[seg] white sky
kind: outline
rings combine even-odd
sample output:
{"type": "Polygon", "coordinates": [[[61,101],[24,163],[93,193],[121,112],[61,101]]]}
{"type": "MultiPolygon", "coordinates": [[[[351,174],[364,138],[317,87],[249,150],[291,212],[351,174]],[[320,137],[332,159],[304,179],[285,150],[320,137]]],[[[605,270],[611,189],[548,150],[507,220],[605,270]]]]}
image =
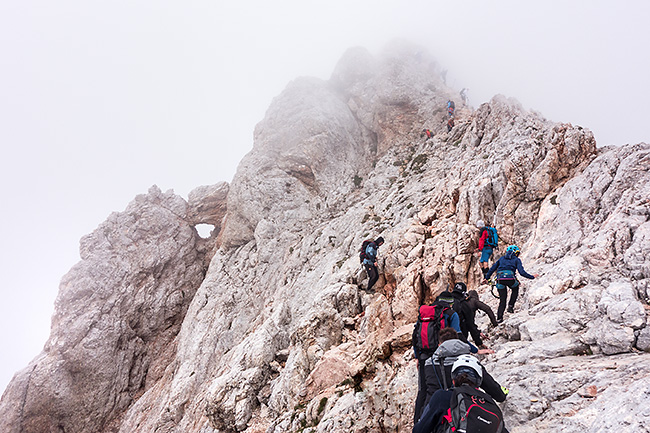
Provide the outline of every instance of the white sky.
{"type": "Polygon", "coordinates": [[[78,239],[95,229],[113,211],[122,211],[131,200],[155,183],[164,191],[171,189],[184,196],[194,187],[231,179],[239,161],[252,147],[252,132],[273,98],[295,77],[306,75],[328,79],[338,59],[351,46],[364,46],[374,53],[391,39],[402,38],[424,45],[449,72],[447,81],[457,89],[468,86],[471,105],[476,107],[498,93],[511,96],[550,119],[582,125],[593,130],[599,145],[650,142],[650,88],[649,83],[650,1],[535,1],[473,1],[373,0],[284,1],[158,0],[7,0],[0,3],[0,125],[2,209],[0,216],[0,389],[41,350],[49,334],[49,324],[60,279],[78,259],[78,239]]]}

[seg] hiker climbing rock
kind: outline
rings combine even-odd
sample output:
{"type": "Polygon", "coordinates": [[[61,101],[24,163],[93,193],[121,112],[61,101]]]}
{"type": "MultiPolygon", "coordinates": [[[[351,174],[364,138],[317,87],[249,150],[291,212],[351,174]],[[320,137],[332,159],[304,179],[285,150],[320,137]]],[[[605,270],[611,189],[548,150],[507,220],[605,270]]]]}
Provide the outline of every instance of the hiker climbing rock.
{"type": "MultiPolygon", "coordinates": [[[[487,314],[489,318],[492,325],[495,326],[498,324],[494,313],[492,309],[485,303],[481,302],[477,290],[470,290],[467,294],[467,302],[472,312],[472,316],[475,322],[475,316],[477,311],[481,310],[487,314]]],[[[482,339],[486,337],[484,335],[482,332],[480,335],[482,339]]]]}
{"type": "Polygon", "coordinates": [[[455,104],[453,100],[448,100],[447,105],[447,109],[448,117],[453,118],[454,116],[455,108],[455,104]]]}
{"type": "Polygon", "coordinates": [[[454,118],[452,117],[450,117],[447,122],[447,131],[450,132],[452,132],[451,131],[455,125],[454,118]]]}
{"type": "Polygon", "coordinates": [[[476,253],[480,252],[479,264],[485,280],[489,268],[488,261],[492,255],[494,249],[498,247],[498,233],[496,228],[486,225],[482,220],[478,220],[476,225],[480,230],[480,236],[477,249],[475,251],[476,253]]]}
{"type": "Polygon", "coordinates": [[[379,237],[373,241],[363,241],[360,257],[362,263],[367,272],[369,279],[366,291],[370,291],[379,278],[379,272],[377,266],[377,261],[378,249],[384,242],[383,237],[379,237]]]}
{"type": "Polygon", "coordinates": [[[475,322],[475,315],[470,306],[467,299],[467,287],[465,283],[461,282],[454,283],[454,285],[450,295],[454,300],[455,305],[457,305],[457,311],[459,316],[460,322],[461,333],[465,340],[466,340],[470,334],[478,347],[483,345],[481,334],[475,322]]]}
{"type": "MultiPolygon", "coordinates": [[[[470,354],[470,345],[460,340],[457,332],[452,328],[447,327],[440,330],[438,338],[439,343],[438,347],[432,356],[426,359],[424,368],[426,383],[426,407],[432,395],[439,389],[449,389],[452,387],[451,372],[451,368],[454,362],[462,355],[466,355],[470,354]]],[[[500,385],[483,368],[483,379],[482,388],[497,401],[505,401],[506,395],[500,385]]],[[[483,349],[477,352],[482,354],[495,353],[487,349],[483,349]]]]}
{"type": "Polygon", "coordinates": [[[527,273],[524,269],[521,261],[519,258],[520,250],[518,246],[514,245],[507,246],[506,254],[498,259],[487,272],[484,283],[486,284],[491,275],[496,271],[497,279],[497,288],[499,295],[500,302],[497,312],[497,322],[502,322],[506,304],[508,305],[507,312],[513,313],[519,290],[519,282],[516,277],[516,272],[526,278],[533,279],[540,276],[536,274],[532,275],[527,273]],[[506,303],[508,286],[511,290],[510,300],[506,303]]]}
{"type": "Polygon", "coordinates": [[[460,355],[451,367],[451,377],[454,387],[451,391],[441,389],[435,392],[425,409],[419,421],[414,425],[413,433],[447,432],[471,432],[494,433],[507,432],[503,420],[503,415],[499,407],[491,396],[478,389],[486,379],[483,368],[477,359],[470,355],[460,355]]]}
{"type": "Polygon", "coordinates": [[[468,89],[467,88],[463,88],[460,92],[461,99],[462,99],[464,104],[466,105],[468,104],[468,100],[467,93],[468,89]]]}
{"type": "Polygon", "coordinates": [[[430,139],[433,138],[434,134],[430,129],[423,129],[422,133],[419,135],[422,137],[426,136],[425,142],[426,141],[430,139]]]}
{"type": "Polygon", "coordinates": [[[432,305],[420,305],[418,319],[415,325],[412,337],[412,343],[418,370],[418,392],[416,397],[414,413],[414,423],[417,421],[427,401],[425,369],[425,361],[432,356],[438,346],[438,335],[440,330],[448,327],[454,330],[457,334],[461,333],[459,314],[454,309],[454,299],[450,297],[446,298],[442,298],[439,296],[432,305]]]}

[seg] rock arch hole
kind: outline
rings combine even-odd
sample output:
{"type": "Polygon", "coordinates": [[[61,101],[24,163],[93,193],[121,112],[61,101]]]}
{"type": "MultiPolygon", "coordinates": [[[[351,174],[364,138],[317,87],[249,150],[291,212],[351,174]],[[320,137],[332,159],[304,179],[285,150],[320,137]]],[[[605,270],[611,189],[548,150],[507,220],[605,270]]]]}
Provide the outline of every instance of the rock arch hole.
{"type": "Polygon", "coordinates": [[[213,230],[214,230],[215,226],[211,224],[202,224],[204,223],[195,225],[195,228],[197,232],[201,238],[206,239],[210,237],[213,230]]]}

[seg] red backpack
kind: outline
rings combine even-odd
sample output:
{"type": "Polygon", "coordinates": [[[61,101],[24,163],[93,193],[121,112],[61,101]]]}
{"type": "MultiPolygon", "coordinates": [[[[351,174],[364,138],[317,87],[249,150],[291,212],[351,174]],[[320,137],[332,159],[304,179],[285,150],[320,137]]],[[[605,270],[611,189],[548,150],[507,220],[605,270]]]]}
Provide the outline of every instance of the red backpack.
{"type": "Polygon", "coordinates": [[[432,305],[422,305],[419,310],[419,315],[412,336],[412,343],[417,355],[420,359],[425,359],[433,354],[438,346],[438,333],[442,328],[451,326],[451,317],[454,312],[452,305],[443,301],[438,301],[432,305]]]}

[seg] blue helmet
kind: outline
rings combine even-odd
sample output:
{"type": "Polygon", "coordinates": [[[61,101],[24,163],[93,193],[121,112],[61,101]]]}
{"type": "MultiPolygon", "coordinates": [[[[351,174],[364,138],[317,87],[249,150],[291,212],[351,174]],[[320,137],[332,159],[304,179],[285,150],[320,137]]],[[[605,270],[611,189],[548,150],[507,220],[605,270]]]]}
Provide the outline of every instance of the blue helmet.
{"type": "Polygon", "coordinates": [[[512,252],[516,255],[519,255],[520,253],[520,249],[518,246],[514,245],[511,245],[507,247],[506,252],[512,252]]]}

